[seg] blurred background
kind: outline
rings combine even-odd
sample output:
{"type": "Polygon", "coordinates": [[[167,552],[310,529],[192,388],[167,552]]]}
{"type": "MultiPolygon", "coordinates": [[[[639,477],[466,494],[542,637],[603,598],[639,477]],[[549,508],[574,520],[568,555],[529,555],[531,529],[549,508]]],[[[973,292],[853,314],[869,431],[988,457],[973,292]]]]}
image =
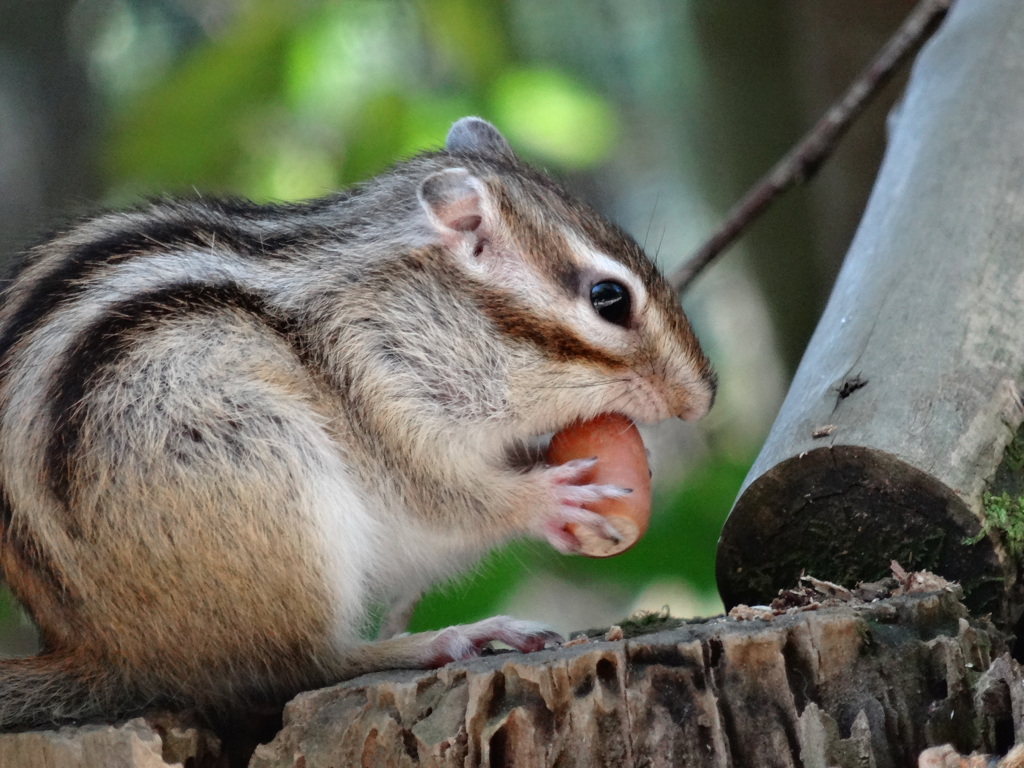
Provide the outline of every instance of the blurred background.
{"type": "MultiPolygon", "coordinates": [[[[478,113],[498,125],[522,157],[545,168],[629,231],[670,271],[708,235],[728,207],[793,144],[850,82],[914,4],[909,0],[779,0],[769,3],[714,0],[16,0],[0,0],[0,254],[5,259],[72,215],[161,192],[232,192],[261,201],[307,199],[366,178],[406,155],[440,145],[452,120],[478,113]]],[[[676,616],[712,615],[722,609],[714,587],[714,551],[720,527],[777,410],[858,221],[884,148],[884,118],[902,89],[902,78],[884,91],[812,184],[787,196],[682,298],[719,375],[721,390],[715,411],[699,425],[667,424],[647,432],[655,467],[656,510],[646,538],[628,554],[602,561],[562,557],[540,543],[515,543],[488,558],[463,579],[442,586],[420,603],[412,628],[430,628],[504,612],[550,622],[563,631],[607,625],[637,610],[669,610],[676,616]]],[[[33,629],[6,594],[0,596],[0,652],[32,651],[33,629]]]]}

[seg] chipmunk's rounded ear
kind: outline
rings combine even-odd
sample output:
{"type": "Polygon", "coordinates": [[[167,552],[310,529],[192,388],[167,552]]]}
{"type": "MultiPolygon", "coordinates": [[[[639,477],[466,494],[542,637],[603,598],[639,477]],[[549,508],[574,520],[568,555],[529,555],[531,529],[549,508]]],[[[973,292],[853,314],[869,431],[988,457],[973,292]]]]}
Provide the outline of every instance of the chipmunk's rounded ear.
{"type": "Polygon", "coordinates": [[[478,117],[471,116],[460,119],[453,124],[446,137],[445,149],[452,153],[466,152],[488,156],[498,159],[515,160],[515,155],[510,145],[501,133],[490,123],[478,117]]]}
{"type": "Polygon", "coordinates": [[[483,183],[464,168],[451,168],[431,174],[422,181],[418,190],[418,198],[432,225],[444,235],[461,233],[476,232],[484,221],[486,209],[486,189],[483,183]]]}

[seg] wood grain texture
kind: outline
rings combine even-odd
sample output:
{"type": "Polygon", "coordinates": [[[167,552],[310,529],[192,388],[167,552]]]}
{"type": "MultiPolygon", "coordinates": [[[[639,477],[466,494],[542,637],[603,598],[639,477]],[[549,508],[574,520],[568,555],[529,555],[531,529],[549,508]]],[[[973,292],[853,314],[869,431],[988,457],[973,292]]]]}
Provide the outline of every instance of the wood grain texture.
{"type": "Polygon", "coordinates": [[[707,766],[713,768],[891,768],[916,766],[923,750],[949,744],[942,754],[1003,753],[1024,737],[1024,673],[1005,651],[1004,637],[986,621],[972,619],[959,599],[959,589],[887,598],[853,597],[845,589],[809,608],[746,609],[736,616],[689,623],[632,640],[596,641],[533,654],[506,653],[446,666],[440,670],[378,673],[298,696],[286,709],[284,728],[253,754],[228,747],[233,731],[219,733],[223,741],[185,719],[161,713],[113,725],[92,725],[0,735],[0,766],[24,768],[243,768],[360,768],[513,766],[520,768],[707,766]]]}
{"type": "MultiPolygon", "coordinates": [[[[953,591],[780,615],[770,621],[719,619],[620,642],[596,642],[535,654],[502,654],[427,672],[396,672],[375,674],[298,697],[286,709],[285,726],[272,743],[257,748],[251,768],[514,766],[518,768],[592,766],[706,766],[720,768],[911,766],[925,747],[950,742],[960,749],[994,748],[994,729],[973,704],[972,685],[1002,647],[1000,638],[988,625],[971,623],[953,591]]],[[[1001,722],[1010,717],[1005,703],[1001,722]]]]}
{"type": "Polygon", "coordinates": [[[894,117],[889,148],[867,208],[830,299],[773,428],[723,531],[718,558],[719,585],[727,604],[766,600],[806,568],[821,578],[870,578],[885,571],[894,556],[907,568],[930,567],[951,578],[963,578],[969,604],[1015,622],[1024,608],[1018,568],[993,538],[971,547],[962,541],[979,529],[983,495],[1024,417],[1020,392],[1024,391],[1024,193],[1024,10],[1018,0],[975,0],[957,4],[917,61],[903,102],[894,117]]]}
{"type": "Polygon", "coordinates": [[[100,724],[0,735],[0,768],[228,768],[222,755],[219,740],[210,732],[171,715],[160,713],[147,720],[140,717],[115,724],[100,724]]]}

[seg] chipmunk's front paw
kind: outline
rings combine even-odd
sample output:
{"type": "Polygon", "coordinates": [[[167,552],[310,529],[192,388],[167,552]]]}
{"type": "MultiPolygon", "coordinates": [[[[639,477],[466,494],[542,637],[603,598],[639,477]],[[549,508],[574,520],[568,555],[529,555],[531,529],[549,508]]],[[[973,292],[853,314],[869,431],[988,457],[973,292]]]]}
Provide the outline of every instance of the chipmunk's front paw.
{"type": "Polygon", "coordinates": [[[558,551],[567,554],[579,553],[581,548],[580,540],[575,532],[576,526],[584,526],[596,536],[617,544],[620,540],[620,534],[606,519],[597,513],[583,508],[582,504],[629,495],[632,490],[612,485],[592,484],[589,480],[597,459],[575,459],[560,465],[547,467],[542,471],[552,490],[553,504],[541,521],[540,534],[558,551]]]}

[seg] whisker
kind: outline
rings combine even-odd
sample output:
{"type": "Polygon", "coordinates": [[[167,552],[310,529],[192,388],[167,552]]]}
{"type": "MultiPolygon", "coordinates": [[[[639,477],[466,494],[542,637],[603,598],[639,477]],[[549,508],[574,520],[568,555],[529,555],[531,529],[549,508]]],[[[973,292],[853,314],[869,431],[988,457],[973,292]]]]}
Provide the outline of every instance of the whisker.
{"type": "Polygon", "coordinates": [[[645,233],[642,248],[645,252],[646,250],[647,242],[654,220],[660,198],[660,190],[656,195],[656,197],[645,233]]]}
{"type": "Polygon", "coordinates": [[[654,255],[653,260],[656,266],[660,267],[659,261],[660,253],[664,240],[667,230],[667,225],[663,225],[660,238],[658,244],[657,248],[654,255]]]}
{"type": "Polygon", "coordinates": [[[584,389],[611,386],[612,385],[626,383],[633,381],[633,377],[624,377],[626,378],[599,381],[575,383],[544,385],[537,385],[532,389],[584,389]]]}

